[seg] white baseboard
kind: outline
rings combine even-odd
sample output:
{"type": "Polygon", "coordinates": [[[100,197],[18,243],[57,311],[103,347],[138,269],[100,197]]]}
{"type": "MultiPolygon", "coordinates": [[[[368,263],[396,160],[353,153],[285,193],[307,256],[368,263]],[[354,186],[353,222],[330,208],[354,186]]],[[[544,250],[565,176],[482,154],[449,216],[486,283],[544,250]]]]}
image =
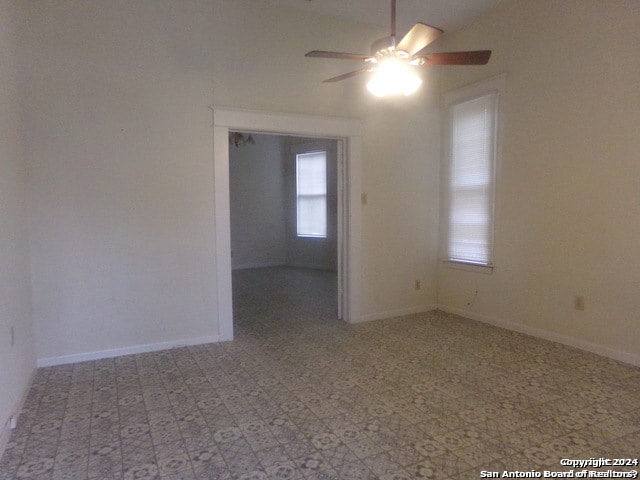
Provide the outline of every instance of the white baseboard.
{"type": "Polygon", "coordinates": [[[260,263],[254,263],[235,265],[232,268],[232,270],[255,269],[260,268],[277,267],[286,266],[286,262],[264,262],[260,263]]]}
{"type": "Polygon", "coordinates": [[[316,264],[296,263],[277,263],[264,263],[244,264],[235,266],[231,269],[236,270],[253,269],[275,267],[283,267],[300,268],[317,270],[330,271],[336,271],[336,268],[325,265],[316,264]]]}
{"type": "Polygon", "coordinates": [[[550,331],[529,326],[498,318],[481,314],[458,308],[440,305],[436,308],[440,310],[510,330],[540,338],[552,341],[600,355],[616,360],[636,366],[640,366],[640,355],[630,353],[621,351],[602,345],[597,344],[584,340],[550,331]]]}
{"type": "Polygon", "coordinates": [[[315,270],[330,271],[336,271],[336,268],[331,266],[316,264],[294,263],[288,263],[288,264],[284,266],[295,268],[315,270]]]}
{"type": "Polygon", "coordinates": [[[407,315],[422,313],[440,308],[436,305],[424,305],[422,306],[416,306],[407,308],[374,313],[362,315],[359,320],[351,322],[354,323],[358,323],[376,320],[387,319],[407,315]]]}
{"type": "Polygon", "coordinates": [[[150,344],[136,345],[127,347],[61,356],[57,357],[39,358],[37,362],[37,367],[44,367],[95,360],[106,358],[110,358],[119,356],[152,352],[174,348],[220,342],[222,338],[215,336],[199,337],[195,338],[150,344]]]}
{"type": "Polygon", "coordinates": [[[13,407],[9,416],[0,428],[0,458],[2,458],[11,434],[11,424],[12,418],[15,423],[19,422],[19,417],[27,397],[30,388],[36,373],[36,369],[34,368],[30,376],[22,395],[13,407]]]}

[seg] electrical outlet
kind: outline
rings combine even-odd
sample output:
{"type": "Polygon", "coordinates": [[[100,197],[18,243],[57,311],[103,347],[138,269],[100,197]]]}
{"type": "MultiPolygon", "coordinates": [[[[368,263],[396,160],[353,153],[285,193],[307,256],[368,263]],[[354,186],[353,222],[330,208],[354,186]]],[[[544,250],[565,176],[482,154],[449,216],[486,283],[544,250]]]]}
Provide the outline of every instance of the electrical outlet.
{"type": "Polygon", "coordinates": [[[574,307],[576,310],[583,311],[585,310],[585,300],[583,296],[575,296],[574,299],[574,307]]]}
{"type": "Polygon", "coordinates": [[[362,193],[361,196],[361,204],[363,205],[367,205],[368,201],[368,197],[367,193],[362,193]]]}
{"type": "Polygon", "coordinates": [[[415,290],[420,290],[421,288],[421,281],[419,280],[415,280],[414,286],[415,290]]]}

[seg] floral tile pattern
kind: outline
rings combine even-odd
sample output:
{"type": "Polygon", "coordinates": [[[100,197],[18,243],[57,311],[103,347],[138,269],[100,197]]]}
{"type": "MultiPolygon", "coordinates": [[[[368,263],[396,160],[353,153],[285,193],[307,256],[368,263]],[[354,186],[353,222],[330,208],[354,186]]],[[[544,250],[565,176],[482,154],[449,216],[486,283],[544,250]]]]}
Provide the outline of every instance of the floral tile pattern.
{"type": "Polygon", "coordinates": [[[0,462],[0,480],[131,479],[192,480],[201,479],[400,480],[481,478],[480,471],[549,469],[563,471],[559,459],[640,457],[640,369],[575,349],[436,311],[356,325],[335,320],[335,278],[330,273],[299,269],[269,268],[234,272],[235,341],[38,369],[19,420],[0,462]]]}

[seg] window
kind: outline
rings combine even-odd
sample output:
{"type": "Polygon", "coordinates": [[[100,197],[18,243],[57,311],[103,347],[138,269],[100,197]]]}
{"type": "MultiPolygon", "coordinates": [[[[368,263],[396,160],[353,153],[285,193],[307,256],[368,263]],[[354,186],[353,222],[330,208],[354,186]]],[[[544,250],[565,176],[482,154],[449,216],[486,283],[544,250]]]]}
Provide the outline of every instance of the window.
{"type": "Polygon", "coordinates": [[[448,177],[447,224],[446,256],[449,261],[490,267],[493,263],[494,168],[496,154],[498,94],[496,90],[461,99],[448,102],[450,143],[448,177]]]}
{"type": "Polygon", "coordinates": [[[327,234],[327,174],[326,155],[325,151],[296,154],[296,183],[297,237],[316,237],[325,238],[327,234]]]}

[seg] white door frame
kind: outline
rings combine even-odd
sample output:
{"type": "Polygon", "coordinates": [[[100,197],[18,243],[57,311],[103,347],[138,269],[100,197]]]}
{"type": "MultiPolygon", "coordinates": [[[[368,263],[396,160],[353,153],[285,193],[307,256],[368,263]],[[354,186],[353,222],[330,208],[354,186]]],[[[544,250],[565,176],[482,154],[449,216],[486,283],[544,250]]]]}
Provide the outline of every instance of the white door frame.
{"type": "Polygon", "coordinates": [[[360,271],[361,205],[362,160],[361,155],[361,121],[352,119],[232,109],[213,106],[213,129],[215,244],[216,277],[215,288],[219,324],[218,333],[220,341],[233,340],[233,322],[230,221],[229,150],[228,135],[230,130],[246,131],[271,134],[285,134],[339,139],[345,144],[343,165],[339,169],[343,175],[342,183],[344,204],[341,217],[344,229],[339,247],[343,249],[345,261],[343,267],[343,320],[352,323],[360,321],[360,271]]]}

